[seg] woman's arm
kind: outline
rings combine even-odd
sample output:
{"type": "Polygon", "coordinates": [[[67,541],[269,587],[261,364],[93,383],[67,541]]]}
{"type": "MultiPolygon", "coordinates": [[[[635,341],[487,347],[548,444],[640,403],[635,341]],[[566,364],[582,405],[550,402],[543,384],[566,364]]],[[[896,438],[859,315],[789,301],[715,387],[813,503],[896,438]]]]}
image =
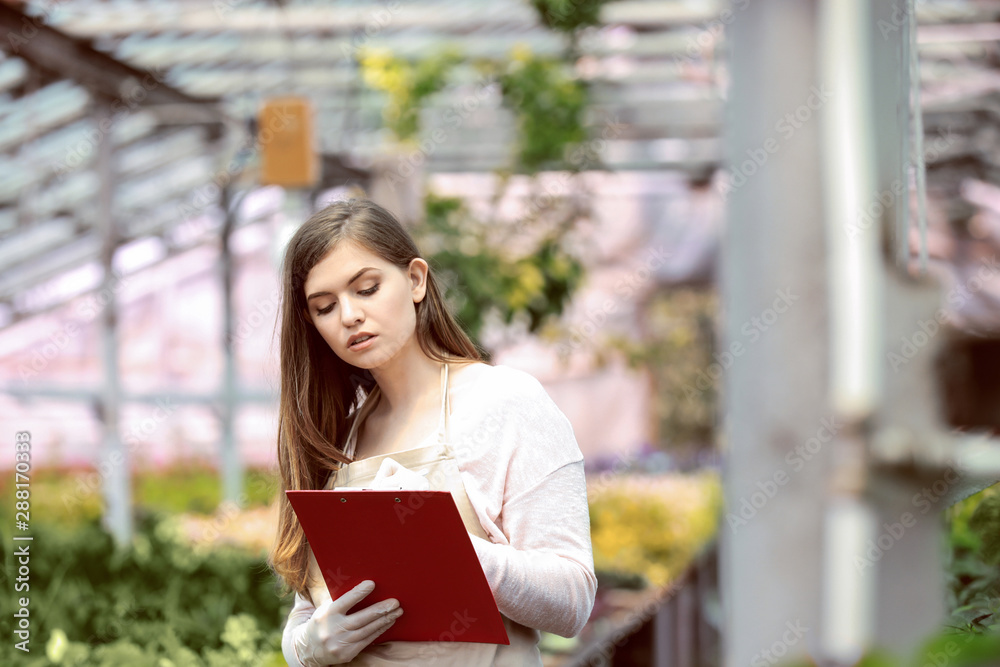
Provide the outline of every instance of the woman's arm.
{"type": "Polygon", "coordinates": [[[521,624],[566,637],[578,635],[589,619],[595,600],[597,581],[594,571],[583,460],[564,465],[545,476],[540,482],[506,501],[502,511],[502,527],[510,544],[496,544],[475,536],[471,536],[500,610],[504,615],[521,624]]]}
{"type": "Polygon", "coordinates": [[[315,608],[308,600],[295,592],[295,603],[289,614],[282,636],[282,653],[289,666],[294,667],[305,667],[296,654],[294,648],[292,638],[293,631],[311,618],[315,608]]]}
{"type": "Polygon", "coordinates": [[[492,385],[493,399],[487,413],[479,417],[464,442],[475,443],[467,469],[467,489],[489,539],[472,538],[501,613],[519,623],[566,637],[578,635],[590,617],[597,589],[590,533],[590,520],[583,457],[570,422],[535,378],[522,371],[497,367],[497,381],[492,385]]]}

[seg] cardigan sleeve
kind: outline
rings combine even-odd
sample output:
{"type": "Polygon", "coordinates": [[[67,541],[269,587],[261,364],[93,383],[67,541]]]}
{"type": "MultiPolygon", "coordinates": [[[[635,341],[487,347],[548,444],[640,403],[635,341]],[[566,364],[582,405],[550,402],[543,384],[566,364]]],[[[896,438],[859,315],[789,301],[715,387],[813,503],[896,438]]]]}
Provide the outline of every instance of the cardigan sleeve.
{"type": "Polygon", "coordinates": [[[488,540],[471,536],[501,613],[519,623],[565,637],[578,635],[588,620],[594,604],[597,586],[590,533],[590,520],[583,457],[569,421],[535,379],[528,376],[519,393],[505,402],[503,425],[498,430],[497,450],[508,452],[502,504],[497,521],[504,539],[488,540]]]}
{"type": "Polygon", "coordinates": [[[504,506],[504,531],[511,544],[495,544],[477,536],[471,536],[500,612],[518,623],[565,637],[577,636],[587,622],[595,601],[597,582],[593,563],[582,461],[566,465],[548,475],[535,487],[521,494],[504,506]]]}

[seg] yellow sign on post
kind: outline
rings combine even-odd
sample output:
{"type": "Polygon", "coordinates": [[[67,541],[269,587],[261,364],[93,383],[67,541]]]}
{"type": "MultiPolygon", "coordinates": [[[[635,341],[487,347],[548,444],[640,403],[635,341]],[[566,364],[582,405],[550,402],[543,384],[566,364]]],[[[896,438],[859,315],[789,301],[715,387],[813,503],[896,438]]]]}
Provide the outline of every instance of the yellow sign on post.
{"type": "Polygon", "coordinates": [[[319,176],[318,158],[314,146],[314,132],[312,106],[306,98],[296,97],[284,97],[266,100],[260,112],[258,121],[258,143],[260,150],[261,185],[277,185],[290,188],[309,187],[317,183],[319,176]]]}

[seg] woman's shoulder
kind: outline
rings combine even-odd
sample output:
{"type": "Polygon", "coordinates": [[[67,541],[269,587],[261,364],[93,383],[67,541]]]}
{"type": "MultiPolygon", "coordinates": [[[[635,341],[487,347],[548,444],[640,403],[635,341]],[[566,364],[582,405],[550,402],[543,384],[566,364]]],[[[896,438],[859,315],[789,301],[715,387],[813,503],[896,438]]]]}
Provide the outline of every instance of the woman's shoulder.
{"type": "Polygon", "coordinates": [[[468,384],[469,390],[465,397],[466,422],[477,435],[468,440],[475,443],[489,442],[490,446],[476,450],[491,458],[507,456],[517,467],[537,471],[548,470],[582,458],[570,421],[549,395],[539,380],[529,372],[503,364],[491,365],[482,364],[482,368],[467,368],[475,382],[468,384]]]}
{"type": "Polygon", "coordinates": [[[463,366],[460,371],[459,381],[466,387],[474,388],[477,395],[484,398],[488,396],[498,400],[534,399],[546,392],[539,380],[529,373],[520,369],[502,364],[489,364],[482,362],[471,363],[463,366]]]}

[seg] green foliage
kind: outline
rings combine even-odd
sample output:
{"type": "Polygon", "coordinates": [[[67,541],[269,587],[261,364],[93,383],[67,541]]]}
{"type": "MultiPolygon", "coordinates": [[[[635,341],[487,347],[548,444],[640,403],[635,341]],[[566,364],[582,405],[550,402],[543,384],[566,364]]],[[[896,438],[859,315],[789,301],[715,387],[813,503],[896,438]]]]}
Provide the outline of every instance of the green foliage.
{"type": "MultiPolygon", "coordinates": [[[[659,429],[659,440],[664,442],[708,444],[712,441],[718,397],[716,382],[707,373],[713,363],[716,297],[713,292],[687,288],[679,288],[654,294],[645,306],[646,324],[643,331],[631,336],[611,335],[607,338],[608,348],[622,353],[629,367],[649,369],[653,380],[653,407],[659,429]]],[[[606,357],[599,350],[597,359],[603,363],[606,357]]]]}
{"type": "Polygon", "coordinates": [[[549,320],[560,315],[582,280],[584,271],[579,259],[564,249],[561,236],[555,232],[542,238],[531,254],[514,257],[494,237],[497,230],[491,230],[474,218],[460,199],[440,197],[430,193],[425,197],[426,213],[424,224],[415,231],[418,245],[425,250],[428,261],[442,279],[445,299],[468,333],[478,342],[485,321],[490,313],[496,313],[503,322],[509,324],[522,315],[530,332],[536,332],[549,320]]]}
{"type": "MultiPolygon", "coordinates": [[[[932,635],[922,642],[920,648],[911,656],[901,656],[879,646],[873,647],[856,663],[856,667],[927,667],[931,665],[953,667],[994,667],[1000,652],[1000,636],[963,635],[943,630],[932,635]]],[[[815,667],[815,662],[798,660],[778,663],[780,667],[815,667]]]]}
{"type": "MultiPolygon", "coordinates": [[[[540,235],[531,251],[514,255],[495,229],[488,229],[474,219],[458,200],[426,195],[426,222],[415,233],[419,247],[442,279],[446,299],[473,339],[479,341],[485,320],[494,314],[506,325],[523,318],[529,332],[538,332],[546,322],[560,315],[583,278],[583,267],[576,257],[565,250],[562,238],[582,212],[581,206],[564,207],[562,198],[549,195],[549,204],[538,206],[519,224],[549,222],[560,215],[564,218],[540,235]]],[[[582,122],[587,103],[587,88],[573,77],[565,61],[535,58],[526,49],[515,50],[509,62],[480,61],[479,67],[486,76],[500,81],[505,105],[515,112],[518,132],[514,169],[526,173],[553,168],[582,167],[581,151],[570,156],[570,148],[587,138],[582,122]]],[[[462,59],[454,50],[424,60],[411,62],[384,51],[367,50],[360,60],[366,85],[389,94],[389,102],[384,111],[384,122],[400,142],[415,142],[420,130],[420,110],[427,98],[445,87],[450,70],[462,59]]]]}
{"type": "Polygon", "coordinates": [[[548,28],[562,32],[571,33],[588,26],[596,25],[599,21],[601,8],[611,0],[532,0],[532,4],[538,13],[540,18],[548,28]]]}
{"type": "Polygon", "coordinates": [[[383,118],[387,127],[392,130],[399,142],[413,142],[420,129],[420,111],[426,99],[444,87],[450,70],[462,60],[457,51],[448,49],[428,58],[413,62],[394,56],[387,50],[368,49],[361,54],[360,63],[364,82],[371,88],[385,92],[388,96],[388,103],[383,110],[383,118]]]}
{"type": "MultiPolygon", "coordinates": [[[[504,105],[514,112],[518,129],[515,170],[532,173],[542,169],[571,167],[568,150],[586,139],[583,117],[588,101],[587,86],[572,75],[570,66],[564,60],[534,57],[526,47],[514,48],[510,59],[506,62],[482,60],[477,65],[486,77],[497,79],[501,85],[504,105]]],[[[412,62],[383,50],[369,50],[364,52],[360,60],[364,82],[371,88],[385,92],[389,98],[383,112],[383,120],[399,142],[415,143],[421,128],[420,113],[427,98],[445,88],[451,70],[463,60],[456,50],[447,50],[425,59],[412,62]]],[[[581,159],[573,159],[573,167],[579,167],[581,159]]]]}
{"type": "Polygon", "coordinates": [[[532,173],[546,169],[580,168],[580,160],[570,157],[571,149],[587,139],[587,135],[583,120],[588,103],[588,89],[584,82],[574,77],[568,64],[560,59],[535,57],[526,47],[517,47],[512,51],[511,58],[505,63],[492,64],[492,72],[501,84],[504,105],[514,112],[518,131],[515,170],[532,173]]]}
{"type": "Polygon", "coordinates": [[[969,520],[969,529],[979,537],[980,545],[979,554],[985,562],[992,564],[1000,564],[1000,494],[995,490],[984,494],[969,520]]]}
{"type": "MultiPolygon", "coordinates": [[[[208,515],[215,511],[222,499],[222,490],[219,482],[220,472],[206,465],[184,463],[167,469],[138,471],[132,475],[131,482],[135,504],[145,510],[168,512],[195,512],[208,515]]],[[[100,519],[103,509],[102,489],[103,479],[98,471],[51,468],[37,471],[31,476],[31,515],[47,522],[74,523],[100,519]]],[[[245,472],[244,487],[247,507],[268,505],[277,493],[277,480],[271,471],[260,469],[250,469],[245,472]]],[[[9,516],[13,503],[14,486],[11,478],[2,478],[0,482],[0,516],[9,516]]]]}
{"type": "Polygon", "coordinates": [[[696,555],[717,533],[722,503],[721,481],[715,472],[707,471],[699,474],[649,477],[637,475],[624,475],[606,479],[589,485],[591,531],[595,568],[611,575],[640,575],[654,586],[664,586],[682,573],[696,555]]]}
{"type": "Polygon", "coordinates": [[[947,665],[951,667],[992,667],[1000,653],[1000,607],[1000,555],[996,548],[996,539],[1000,531],[1000,488],[994,486],[955,504],[946,511],[950,530],[947,573],[950,619],[943,628],[926,639],[910,658],[892,654],[881,647],[872,648],[858,664],[868,667],[923,667],[927,665],[947,665]]]}
{"type": "MultiPolygon", "coordinates": [[[[179,539],[175,523],[159,514],[140,515],[135,540],[126,548],[116,549],[112,538],[95,519],[73,526],[32,521],[30,590],[22,594],[30,599],[32,653],[29,660],[8,641],[0,649],[0,664],[51,665],[146,666],[281,665],[280,630],[288,610],[278,597],[274,577],[260,558],[235,548],[220,548],[207,552],[194,550],[179,539]]],[[[4,534],[0,550],[8,574],[16,571],[10,536],[4,534]]],[[[11,619],[16,601],[14,595],[0,596],[0,614],[11,619]]],[[[14,584],[5,573],[3,587],[12,592],[14,584]]]]}
{"type": "Polygon", "coordinates": [[[947,512],[950,528],[950,541],[947,557],[948,606],[951,611],[950,625],[953,629],[972,634],[1000,634],[1000,577],[998,539],[1000,532],[1000,485],[995,485],[953,505],[947,512]]]}

